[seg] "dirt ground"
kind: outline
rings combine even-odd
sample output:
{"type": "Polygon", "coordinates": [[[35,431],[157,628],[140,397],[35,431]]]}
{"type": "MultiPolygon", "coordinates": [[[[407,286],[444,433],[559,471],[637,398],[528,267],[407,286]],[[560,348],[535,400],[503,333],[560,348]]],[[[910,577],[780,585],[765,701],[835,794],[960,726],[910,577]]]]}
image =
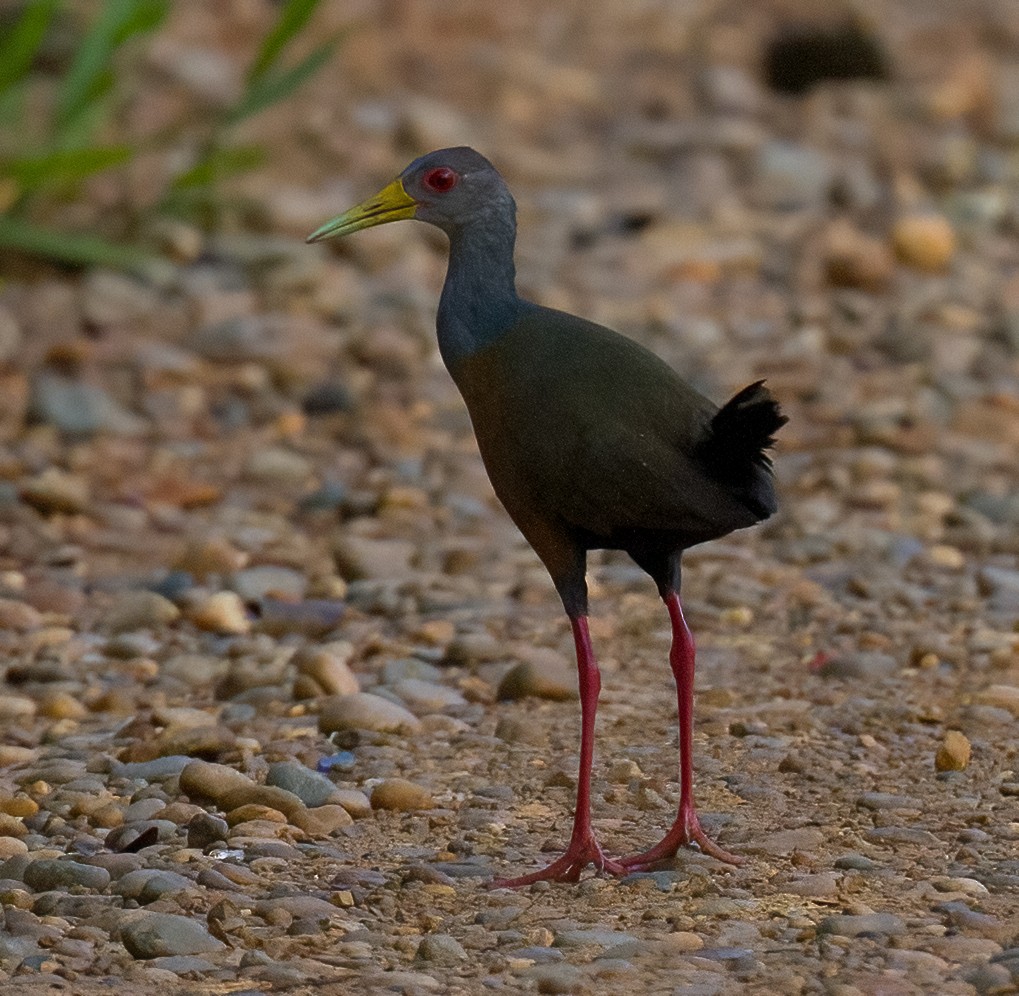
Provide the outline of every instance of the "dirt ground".
{"type": "MultiPolygon", "coordinates": [[[[769,90],[762,70],[766,42],[791,23],[845,31],[847,7],[806,3],[410,2],[324,4],[313,33],[354,26],[335,61],[290,104],[254,121],[248,134],[270,145],[270,163],[234,190],[248,205],[215,236],[179,222],[147,222],[175,260],[143,277],[6,262],[0,284],[0,732],[0,976],[4,993],[331,993],[991,994],[1019,992],[1019,20],[1010,1],[881,0],[856,27],[887,51],[888,78],[825,82],[797,96],[769,90]],[[782,510],[767,524],[688,552],[682,598],[697,641],[696,786],[705,826],[746,863],[727,867],[690,849],[658,872],[509,891],[485,888],[490,877],[534,870],[565,845],[573,812],[579,726],[569,627],[546,573],[491,495],[462,404],[435,351],[434,312],[446,262],[444,238],[420,225],[396,224],[327,246],[304,246],[303,235],[382,185],[424,150],[472,144],[499,166],[519,202],[518,278],[524,296],[597,320],[644,342],[716,402],[763,376],[789,416],[774,457],[782,510]]],[[[597,554],[591,560],[591,628],[603,670],[593,791],[595,827],[608,854],[630,853],[656,842],[675,814],[676,732],[667,616],[648,579],[622,556],[597,554]]],[[[130,125],[143,134],[178,110],[226,101],[274,5],[235,0],[180,5],[144,57],[130,125]]],[[[82,219],[146,201],[162,163],[147,160],[118,183],[95,182],[82,219]]]]}

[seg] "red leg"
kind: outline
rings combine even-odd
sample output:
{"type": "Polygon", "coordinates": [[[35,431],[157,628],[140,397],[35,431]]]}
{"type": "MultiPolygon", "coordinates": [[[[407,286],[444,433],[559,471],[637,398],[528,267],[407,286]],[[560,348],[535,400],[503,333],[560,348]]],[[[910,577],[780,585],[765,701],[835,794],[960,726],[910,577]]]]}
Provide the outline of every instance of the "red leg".
{"type": "Polygon", "coordinates": [[[677,817],[672,827],[663,839],[648,851],[621,859],[620,863],[631,870],[644,869],[675,856],[681,846],[695,842],[703,852],[719,860],[732,864],[741,864],[743,859],[721,848],[708,837],[700,825],[693,796],[693,776],[692,741],[695,650],[693,638],[684,618],[679,597],[676,592],[669,592],[665,598],[672,625],[673,639],[670,654],[670,663],[677,687],[680,767],[680,798],[677,817]]]}
{"type": "Polygon", "coordinates": [[[529,885],[539,881],[578,881],[582,870],[589,864],[594,864],[596,869],[618,875],[626,873],[627,869],[605,857],[594,835],[591,824],[590,786],[593,757],[596,710],[600,687],[600,676],[590,639],[586,616],[579,616],[571,619],[576,648],[582,717],[580,762],[575,813],[571,839],[564,855],[543,869],[516,878],[496,880],[491,883],[492,888],[514,888],[529,885]]]}

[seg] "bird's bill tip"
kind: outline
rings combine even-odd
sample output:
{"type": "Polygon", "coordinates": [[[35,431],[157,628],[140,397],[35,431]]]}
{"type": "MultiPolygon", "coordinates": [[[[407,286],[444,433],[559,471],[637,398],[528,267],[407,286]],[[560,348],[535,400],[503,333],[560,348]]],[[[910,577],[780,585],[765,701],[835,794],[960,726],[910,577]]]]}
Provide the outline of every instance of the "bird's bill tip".
{"type": "Polygon", "coordinates": [[[361,230],[390,222],[414,217],[418,203],[406,192],[400,179],[396,179],[372,197],[327,222],[306,238],[306,243],[313,243],[332,238],[344,236],[361,230]]]}

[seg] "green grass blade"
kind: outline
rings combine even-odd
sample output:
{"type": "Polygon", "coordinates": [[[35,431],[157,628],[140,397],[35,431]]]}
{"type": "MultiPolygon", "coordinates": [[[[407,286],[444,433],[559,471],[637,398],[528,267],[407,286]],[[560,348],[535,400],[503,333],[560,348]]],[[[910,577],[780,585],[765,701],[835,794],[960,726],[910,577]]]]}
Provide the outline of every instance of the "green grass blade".
{"type": "Polygon", "coordinates": [[[293,68],[272,76],[264,76],[252,83],[240,101],[227,116],[228,124],[235,124],[287,98],[325,65],[335,52],[339,39],[334,38],[314,51],[305,59],[293,68]]]}
{"type": "Polygon", "coordinates": [[[6,215],[0,215],[0,248],[11,250],[49,259],[63,264],[79,266],[100,265],[118,269],[131,270],[141,269],[151,258],[148,252],[140,248],[117,244],[95,235],[65,232],[47,228],[6,215]]]}
{"type": "Polygon", "coordinates": [[[6,38],[0,39],[0,93],[4,93],[27,73],[42,42],[60,0],[31,0],[26,4],[23,14],[6,38]]]}
{"type": "Polygon", "coordinates": [[[211,151],[190,168],[176,177],[172,182],[171,189],[177,191],[206,186],[230,176],[256,168],[264,162],[266,157],[265,150],[259,146],[246,145],[211,151]]]}
{"type": "Polygon", "coordinates": [[[284,49],[301,30],[319,5],[320,0],[288,0],[281,12],[274,27],[264,40],[248,75],[249,84],[258,81],[274,67],[284,49]]]}
{"type": "Polygon", "coordinates": [[[77,54],[68,72],[58,98],[56,122],[58,132],[71,127],[79,116],[89,107],[103,87],[102,80],[108,75],[108,65],[116,48],[134,34],[152,30],[160,23],[169,8],[160,0],[106,0],[99,17],[80,43],[77,54]]]}
{"type": "Polygon", "coordinates": [[[115,146],[82,148],[69,150],[60,150],[41,155],[22,157],[0,162],[0,176],[6,176],[13,180],[23,193],[48,186],[78,182],[95,173],[121,165],[131,158],[132,150],[128,145],[115,146]]]}

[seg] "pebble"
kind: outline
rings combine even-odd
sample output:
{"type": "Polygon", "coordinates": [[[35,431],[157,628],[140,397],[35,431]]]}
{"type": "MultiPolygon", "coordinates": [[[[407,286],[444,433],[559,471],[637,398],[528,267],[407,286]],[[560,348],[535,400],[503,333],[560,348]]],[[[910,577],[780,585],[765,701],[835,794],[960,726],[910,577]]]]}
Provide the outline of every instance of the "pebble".
{"type": "Polygon", "coordinates": [[[328,777],[295,761],[284,761],[270,764],[266,776],[266,784],[284,789],[296,795],[306,806],[313,807],[321,806],[331,801],[336,789],[328,777]]]}
{"type": "Polygon", "coordinates": [[[21,500],[43,514],[75,514],[85,511],[91,503],[90,485],[85,477],[67,472],[55,467],[49,467],[33,478],[23,483],[19,490],[21,500]]]}
{"type": "Polygon", "coordinates": [[[822,934],[831,934],[848,937],[856,937],[870,935],[897,936],[906,933],[906,926],[902,918],[890,913],[844,914],[826,917],[818,925],[818,932],[822,934]]]}
{"type": "Polygon", "coordinates": [[[313,477],[313,466],[309,460],[302,455],[282,446],[270,446],[252,453],[245,466],[245,474],[249,479],[265,485],[282,484],[303,484],[313,477]]]}
{"type": "Polygon", "coordinates": [[[818,670],[818,674],[822,677],[848,681],[872,680],[891,675],[898,671],[899,666],[895,658],[887,654],[874,651],[863,651],[835,655],[826,660],[818,670]]]}
{"type": "Polygon", "coordinates": [[[261,565],[245,568],[232,574],[230,583],[233,590],[246,602],[257,602],[269,596],[289,600],[300,601],[306,594],[308,582],[304,574],[291,568],[273,565],[261,565]]]}
{"type": "Polygon", "coordinates": [[[1015,718],[1019,718],[1019,686],[996,684],[987,687],[974,695],[974,701],[981,705],[1006,710],[1015,718]]]}
{"type": "Polygon", "coordinates": [[[111,875],[106,869],[69,860],[40,858],[30,862],[24,870],[23,879],[26,885],[38,892],[76,887],[101,891],[110,885],[111,875]]]}
{"type": "Polygon", "coordinates": [[[389,778],[376,785],[370,795],[372,809],[378,810],[411,811],[432,809],[436,804],[426,789],[412,782],[402,778],[389,778]]]}
{"type": "Polygon", "coordinates": [[[165,894],[176,894],[184,892],[194,887],[192,880],[178,873],[155,868],[141,868],[129,872],[119,878],[111,890],[126,899],[137,901],[143,905],[156,901],[165,894]]]}
{"type": "Polygon", "coordinates": [[[154,628],[171,624],[180,617],[180,610],[171,601],[152,591],[136,591],[120,594],[105,616],[105,625],[112,633],[120,633],[139,629],[154,628]]]}
{"type": "Polygon", "coordinates": [[[956,251],[956,236],[951,224],[944,216],[933,212],[918,212],[905,215],[897,220],[893,226],[891,235],[894,251],[901,261],[919,270],[930,273],[938,273],[944,271],[952,261],[956,251]]]}
{"type": "Polygon", "coordinates": [[[468,960],[469,956],[459,941],[450,935],[444,934],[429,934],[422,938],[418,946],[415,956],[417,960],[444,965],[456,964],[468,960]]]}
{"type": "Polygon", "coordinates": [[[226,841],[228,833],[228,823],[220,817],[206,813],[201,813],[194,816],[187,824],[187,843],[190,848],[205,849],[214,843],[226,841]]]}
{"type": "Polygon", "coordinates": [[[29,411],[35,420],[52,425],[69,436],[89,437],[101,431],[126,436],[139,436],[147,430],[146,421],[123,407],[103,387],[44,370],[33,380],[29,411]]]}
{"type": "Polygon", "coordinates": [[[465,706],[467,702],[463,695],[457,690],[435,683],[414,678],[407,678],[393,684],[392,690],[407,706],[415,714],[426,714],[465,706]]]}
{"type": "Polygon", "coordinates": [[[322,699],[319,708],[319,731],[326,734],[347,730],[368,730],[383,733],[395,733],[414,734],[421,730],[420,720],[404,707],[380,696],[368,693],[330,696],[322,699]]]}
{"type": "Polygon", "coordinates": [[[221,591],[210,596],[197,604],[190,613],[190,618],[200,629],[223,635],[242,635],[250,632],[252,625],[242,600],[234,591],[221,591]]]}
{"type": "Polygon", "coordinates": [[[340,532],[334,540],[332,550],[340,574],[346,581],[365,580],[405,580],[412,571],[412,562],[417,552],[415,544],[403,540],[373,539],[340,532]]]}
{"type": "Polygon", "coordinates": [[[196,799],[209,799],[218,803],[233,791],[255,785],[251,778],[228,766],[202,760],[193,760],[180,771],[179,785],[182,792],[196,799]]]}
{"type": "Polygon", "coordinates": [[[173,956],[209,953],[224,949],[226,944],[211,935],[205,925],[195,918],[167,913],[145,911],[138,914],[124,925],[121,931],[121,939],[131,956],[140,959],[149,959],[173,956]]]}
{"type": "Polygon", "coordinates": [[[295,654],[292,661],[299,674],[312,680],[316,687],[316,694],[335,695],[352,695],[360,691],[358,679],[349,666],[354,652],[353,645],[345,641],[335,641],[321,646],[304,648],[295,654]]]}
{"type": "Polygon", "coordinates": [[[937,771],[963,771],[968,766],[971,754],[971,745],[969,739],[961,732],[957,730],[948,730],[935,755],[935,767],[937,771]]]}
{"type": "Polygon", "coordinates": [[[502,679],[497,690],[497,698],[501,701],[509,701],[532,697],[542,698],[554,701],[566,701],[575,699],[579,696],[577,682],[576,669],[567,665],[558,655],[550,655],[546,662],[524,661],[514,666],[502,679]]]}
{"type": "Polygon", "coordinates": [[[333,835],[336,831],[352,824],[353,818],[346,808],[338,804],[326,804],[293,813],[290,818],[290,822],[313,837],[327,837],[333,835]]]}

